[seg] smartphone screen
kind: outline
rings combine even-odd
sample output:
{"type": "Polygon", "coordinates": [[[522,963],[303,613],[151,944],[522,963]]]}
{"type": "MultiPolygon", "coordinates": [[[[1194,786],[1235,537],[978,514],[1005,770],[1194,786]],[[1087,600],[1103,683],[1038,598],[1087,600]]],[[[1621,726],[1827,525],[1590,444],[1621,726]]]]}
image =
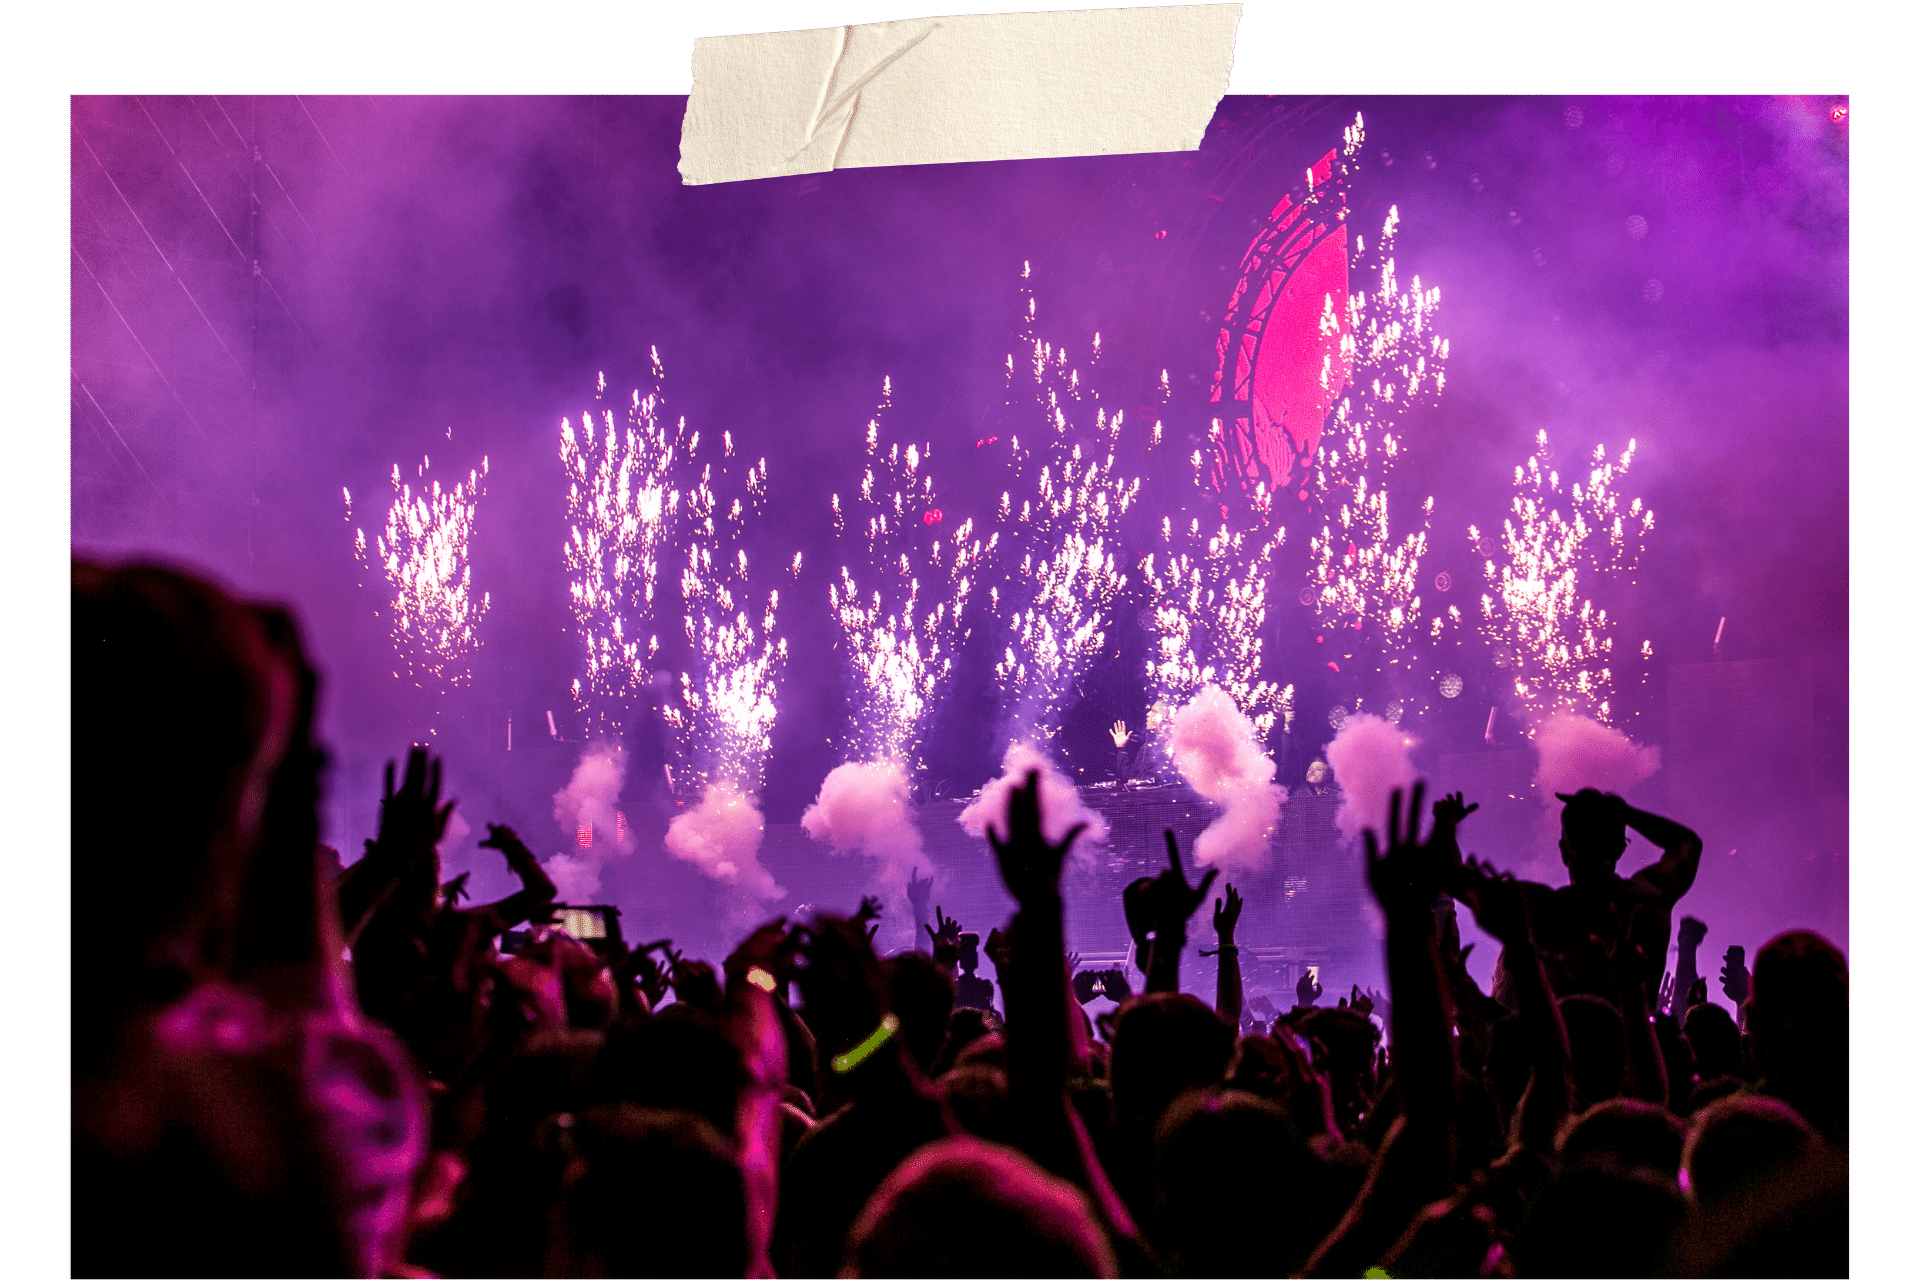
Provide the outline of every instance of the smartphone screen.
{"type": "Polygon", "coordinates": [[[556,924],[571,936],[582,941],[603,939],[607,936],[604,919],[599,909],[590,907],[563,907],[558,910],[556,924]]]}
{"type": "Polygon", "coordinates": [[[1319,985],[1320,973],[1320,966],[1316,965],[1309,965],[1307,969],[1310,981],[1315,985],[1319,985]]]}

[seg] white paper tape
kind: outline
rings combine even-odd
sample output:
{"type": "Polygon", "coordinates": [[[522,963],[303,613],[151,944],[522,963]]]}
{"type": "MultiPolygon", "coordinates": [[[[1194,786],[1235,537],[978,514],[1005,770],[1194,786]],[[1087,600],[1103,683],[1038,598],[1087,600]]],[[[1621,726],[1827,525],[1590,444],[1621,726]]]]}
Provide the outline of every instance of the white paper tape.
{"type": "Polygon", "coordinates": [[[1240,4],[929,18],[802,31],[704,38],[694,41],[692,92],[683,124],[680,169],[684,183],[694,185],[859,167],[1196,149],[1228,82],[1240,4]]]}

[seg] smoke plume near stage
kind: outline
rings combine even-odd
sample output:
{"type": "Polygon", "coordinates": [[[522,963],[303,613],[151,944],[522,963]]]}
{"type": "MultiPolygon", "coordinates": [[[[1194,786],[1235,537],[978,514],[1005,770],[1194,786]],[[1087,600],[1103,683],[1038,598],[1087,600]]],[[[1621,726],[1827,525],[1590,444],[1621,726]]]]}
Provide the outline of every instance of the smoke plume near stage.
{"type": "Polygon", "coordinates": [[[351,863],[377,819],[382,764],[416,740],[435,745],[466,828],[443,851],[481,899],[512,887],[484,824],[514,824],[570,900],[618,905],[628,933],[713,952],[756,917],[882,900],[881,947],[920,941],[904,886],[931,874],[935,901],[984,937],[1009,911],[984,838],[1006,788],[1041,767],[1050,825],[1090,824],[1066,877],[1070,945],[1124,963],[1120,888],[1165,864],[1162,830],[1242,890],[1248,991],[1280,997],[1308,964],[1332,987],[1380,981],[1357,841],[1414,776],[1480,804],[1461,843],[1513,872],[1562,883],[1553,793],[1596,785],[1693,826],[1707,849],[1686,909],[1751,949],[1790,925],[1847,938],[1847,137],[1826,99],[1226,99],[1197,153],[862,170],[687,189],[674,172],[681,99],[260,99],[244,137],[229,98],[75,99],[73,544],[90,554],[163,556],[295,607],[322,666],[330,842],[351,863]]]}

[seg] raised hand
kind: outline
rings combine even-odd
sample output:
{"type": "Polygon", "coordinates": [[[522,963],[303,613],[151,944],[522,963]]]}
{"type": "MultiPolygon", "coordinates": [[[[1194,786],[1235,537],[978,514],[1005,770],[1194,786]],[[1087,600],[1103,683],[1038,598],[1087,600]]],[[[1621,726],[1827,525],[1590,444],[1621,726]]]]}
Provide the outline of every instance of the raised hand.
{"type": "Polygon", "coordinates": [[[766,991],[765,980],[753,979],[753,970],[761,970],[774,984],[769,994],[784,987],[793,975],[796,957],[801,947],[802,937],[797,930],[787,930],[783,916],[777,917],[754,930],[736,947],[723,964],[723,970],[729,983],[752,981],[766,991]]]}
{"type": "Polygon", "coordinates": [[[1219,868],[1209,868],[1196,886],[1189,886],[1175,834],[1170,828],[1164,832],[1170,866],[1152,880],[1147,896],[1152,912],[1155,932],[1184,932],[1187,920],[1205,899],[1219,872],[1219,868]]]}
{"type": "Polygon", "coordinates": [[[1751,976],[1745,964],[1744,947],[1736,945],[1728,948],[1724,956],[1720,979],[1723,992],[1736,1006],[1743,1005],[1751,993],[1751,976]]]}
{"type": "Polygon", "coordinates": [[[629,952],[616,975],[617,980],[624,981],[630,976],[637,980],[649,1008],[656,1008],[669,988],[672,959],[671,939],[661,939],[641,946],[629,952]],[[658,950],[667,958],[665,963],[656,963],[651,956],[658,950]]]}
{"type": "Polygon", "coordinates": [[[1078,1002],[1084,1005],[1101,995],[1102,976],[1099,972],[1089,970],[1075,973],[1071,980],[1072,989],[1078,1002]]]}
{"type": "Polygon", "coordinates": [[[922,877],[917,867],[911,870],[909,882],[906,887],[906,895],[917,920],[926,917],[934,882],[931,876],[922,877]]]}
{"type": "Polygon", "coordinates": [[[1468,904],[1481,928],[1506,946],[1528,946],[1531,940],[1525,906],[1517,883],[1511,874],[1498,871],[1470,856],[1455,879],[1455,896],[1468,904]]]}
{"type": "Polygon", "coordinates": [[[450,801],[441,806],[441,763],[423,746],[410,748],[404,779],[396,790],[394,762],[389,761],[385,767],[378,846],[383,855],[407,862],[429,858],[441,839],[456,802],[450,801]]]}
{"type": "Polygon", "coordinates": [[[1341,1003],[1343,1007],[1349,1008],[1364,1017],[1372,1014],[1374,1007],[1373,999],[1355,984],[1351,987],[1350,997],[1342,999],[1341,1003]]]}
{"type": "MultiPolygon", "coordinates": [[[[1042,830],[1039,797],[1039,771],[1031,771],[1025,783],[1011,792],[1008,803],[1007,832],[1004,839],[989,825],[987,832],[1004,882],[1013,898],[1022,906],[1057,899],[1062,864],[1075,839],[1087,828],[1084,822],[1072,826],[1058,845],[1046,841],[1042,830]]],[[[990,940],[988,951],[991,958],[993,948],[990,940]]]]}
{"type": "Polygon", "coordinates": [[[1709,993],[1708,980],[1703,977],[1694,980],[1690,986],[1686,998],[1686,1010],[1690,1011],[1695,1006],[1709,1003],[1709,993]]]}
{"type": "Polygon", "coordinates": [[[961,927],[957,919],[945,916],[943,910],[935,907],[936,925],[923,925],[932,943],[933,954],[935,962],[951,970],[958,963],[961,953],[961,927]]]}
{"type": "Polygon", "coordinates": [[[1235,888],[1230,883],[1225,886],[1225,897],[1214,902],[1213,927],[1220,946],[1234,945],[1236,927],[1243,908],[1243,900],[1235,888]]]}
{"type": "Polygon", "coordinates": [[[854,922],[864,928],[870,945],[877,935],[878,923],[883,911],[883,907],[879,897],[864,894],[853,918],[854,922]]]}
{"type": "Polygon", "coordinates": [[[1297,1006],[1311,1006],[1324,992],[1311,968],[1304,968],[1296,984],[1296,998],[1297,1006]]]}
{"type": "Polygon", "coordinates": [[[1437,826],[1443,825],[1449,828],[1455,827],[1469,815],[1480,807],[1477,802],[1470,805],[1464,803],[1464,792],[1449,793],[1433,803],[1433,814],[1437,826]]]}
{"type": "Polygon", "coordinates": [[[1129,987],[1123,970],[1117,968],[1100,971],[1095,975],[1099,981],[1099,992],[1116,1003],[1123,1003],[1131,997],[1132,993],[1129,987]]]}
{"type": "Polygon", "coordinates": [[[1380,850],[1380,838],[1370,827],[1364,831],[1369,884],[1380,905],[1388,911],[1429,910],[1440,892],[1458,878],[1461,864],[1453,823],[1472,810],[1457,807],[1454,796],[1436,807],[1435,826],[1424,843],[1418,836],[1425,783],[1416,781],[1409,799],[1396,787],[1390,797],[1384,854],[1380,850]]]}
{"type": "Polygon", "coordinates": [[[1679,923],[1677,933],[1677,945],[1683,948],[1697,947],[1707,935],[1708,928],[1705,922],[1695,917],[1683,916],[1679,923]]]}

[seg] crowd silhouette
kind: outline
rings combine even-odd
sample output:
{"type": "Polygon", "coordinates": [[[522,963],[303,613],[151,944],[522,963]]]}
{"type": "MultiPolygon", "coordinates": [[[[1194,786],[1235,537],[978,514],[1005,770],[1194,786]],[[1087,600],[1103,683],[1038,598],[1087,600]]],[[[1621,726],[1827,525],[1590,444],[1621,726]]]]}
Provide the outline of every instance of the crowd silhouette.
{"type": "Polygon", "coordinates": [[[871,899],[847,915],[768,920],[715,964],[658,944],[590,946],[549,922],[556,889],[514,831],[490,825],[486,839],[522,885],[501,902],[462,906],[435,853],[453,806],[425,749],[389,768],[375,836],[346,871],[317,840],[324,753],[313,736],[317,686],[293,619],[176,570],[73,563],[73,682],[76,789],[73,856],[98,886],[73,946],[73,1271],[80,1276],[1273,1276],[1841,1275],[1847,1273],[1848,970],[1842,953],[1807,930],[1725,952],[1717,1004],[1697,966],[1708,925],[1682,915],[1674,974],[1663,971],[1674,921],[1701,857],[1693,831],[1594,790],[1561,797],[1565,886],[1526,883],[1461,852],[1472,798],[1395,793],[1385,831],[1364,833],[1367,881],[1385,921],[1386,991],[1351,989],[1329,1006],[1310,975],[1285,1011],[1242,990],[1236,888],[1190,877],[1170,831],[1165,870],[1127,886],[1123,904],[1146,982],[1133,992],[1121,970],[1073,972],[1064,944],[1060,871],[1080,829],[1046,840],[1036,778],[1014,792],[990,844],[1016,912],[981,938],[933,904],[930,880],[907,887],[927,949],[876,955],[871,899]],[[1490,992],[1467,972],[1457,910],[1502,946],[1490,992]],[[1213,1003],[1181,991],[1182,956],[1195,943],[1219,956],[1213,1003]],[[1662,850],[1658,863],[1628,878],[1616,873],[1629,828],[1662,850]],[[1083,1007],[1102,995],[1118,1004],[1096,1024],[1083,1007]]]}

